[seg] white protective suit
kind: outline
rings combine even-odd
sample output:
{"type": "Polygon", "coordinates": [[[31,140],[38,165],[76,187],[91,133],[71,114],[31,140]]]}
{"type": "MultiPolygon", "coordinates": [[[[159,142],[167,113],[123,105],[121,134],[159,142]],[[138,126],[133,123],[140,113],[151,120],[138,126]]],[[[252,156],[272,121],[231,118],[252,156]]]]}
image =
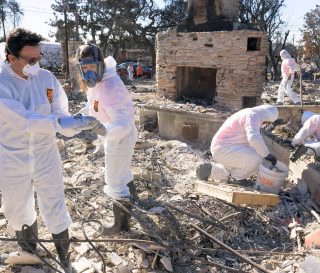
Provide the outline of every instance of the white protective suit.
{"type": "Polygon", "coordinates": [[[241,110],[229,117],[220,128],[213,138],[211,145],[211,151],[214,163],[212,163],[212,167],[210,179],[227,181],[229,175],[237,180],[248,178],[256,172],[263,158],[267,156],[269,152],[260,133],[260,129],[263,122],[272,122],[276,120],[278,116],[278,111],[276,107],[268,105],[264,105],[241,110]]]}
{"type": "Polygon", "coordinates": [[[134,77],[134,74],[133,71],[134,73],[133,69],[134,71],[133,65],[129,65],[127,68],[128,76],[129,80],[131,80],[132,81],[134,77]]]}
{"type": "Polygon", "coordinates": [[[71,116],[68,112],[68,101],[63,89],[53,74],[48,71],[41,69],[36,76],[31,76],[26,80],[17,75],[8,63],[2,63],[0,75],[0,160],[0,189],[2,193],[3,211],[9,223],[15,231],[20,231],[23,224],[32,225],[36,219],[34,191],[37,193],[38,203],[42,218],[51,233],[57,234],[68,228],[71,222],[65,203],[61,159],[56,143],[56,132],[73,136],[74,132],[62,130],[57,118],[64,116],[71,116]]]}
{"type": "Polygon", "coordinates": [[[295,61],[291,56],[285,49],[280,52],[280,56],[282,60],[281,68],[282,80],[278,89],[278,94],[277,103],[283,103],[284,101],[284,96],[285,94],[291,98],[295,104],[301,102],[301,98],[291,89],[294,78],[295,71],[299,71],[299,67],[295,61]]]}
{"type": "MultiPolygon", "coordinates": [[[[110,56],[105,59],[106,68],[102,80],[96,84],[96,86],[88,89],[87,97],[88,101],[87,107],[90,115],[95,117],[105,126],[107,133],[105,139],[105,185],[104,189],[105,193],[114,199],[120,199],[129,196],[129,190],[127,185],[133,178],[131,170],[131,162],[137,137],[137,131],[135,125],[134,110],[132,98],[129,92],[122,81],[116,73],[116,61],[110,56]]],[[[86,112],[83,109],[82,113],[86,112]]]]}
{"type": "Polygon", "coordinates": [[[295,136],[293,140],[292,141],[292,146],[296,146],[300,145],[304,143],[306,147],[309,147],[315,150],[317,156],[320,156],[320,115],[307,111],[303,114],[301,122],[303,126],[295,136]],[[306,140],[309,136],[314,136],[316,140],[306,140]]]}

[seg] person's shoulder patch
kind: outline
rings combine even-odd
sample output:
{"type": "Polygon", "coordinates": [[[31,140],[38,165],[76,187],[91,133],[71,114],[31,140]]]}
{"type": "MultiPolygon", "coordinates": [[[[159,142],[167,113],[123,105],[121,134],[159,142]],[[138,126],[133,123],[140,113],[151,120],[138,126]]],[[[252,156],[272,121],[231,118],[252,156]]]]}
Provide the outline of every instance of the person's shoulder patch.
{"type": "Polygon", "coordinates": [[[94,102],[93,108],[95,112],[99,112],[99,103],[96,99],[94,102]]]}
{"type": "Polygon", "coordinates": [[[53,101],[53,89],[51,88],[47,88],[47,96],[49,103],[52,103],[53,101]]]}

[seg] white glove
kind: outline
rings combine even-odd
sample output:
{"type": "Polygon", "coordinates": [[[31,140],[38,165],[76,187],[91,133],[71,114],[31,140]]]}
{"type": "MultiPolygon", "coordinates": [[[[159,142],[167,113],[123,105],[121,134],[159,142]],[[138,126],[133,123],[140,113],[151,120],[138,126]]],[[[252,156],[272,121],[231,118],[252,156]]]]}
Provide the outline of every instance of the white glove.
{"type": "Polygon", "coordinates": [[[58,119],[58,121],[63,130],[64,129],[72,129],[89,130],[93,128],[99,124],[99,120],[98,122],[97,119],[91,116],[84,116],[80,114],[77,115],[69,117],[62,117],[58,119]]]}
{"type": "Polygon", "coordinates": [[[107,132],[105,126],[101,123],[99,121],[99,125],[98,123],[93,129],[92,127],[92,131],[101,136],[105,136],[107,132]]]}
{"type": "Polygon", "coordinates": [[[291,143],[292,146],[295,147],[301,145],[303,141],[302,141],[299,139],[293,139],[291,143]]]}

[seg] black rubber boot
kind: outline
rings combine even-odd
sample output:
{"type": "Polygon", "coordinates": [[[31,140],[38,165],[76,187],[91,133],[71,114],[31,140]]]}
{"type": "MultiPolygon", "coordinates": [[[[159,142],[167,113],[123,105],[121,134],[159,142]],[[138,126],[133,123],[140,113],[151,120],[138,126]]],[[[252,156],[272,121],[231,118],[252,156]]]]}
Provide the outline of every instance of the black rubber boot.
{"type": "Polygon", "coordinates": [[[210,163],[205,163],[201,164],[197,167],[196,172],[197,177],[201,180],[208,181],[208,177],[209,178],[211,174],[212,164],[210,163]]]}
{"type": "Polygon", "coordinates": [[[127,185],[129,189],[130,196],[135,200],[138,199],[137,190],[135,185],[133,181],[130,181],[127,185]]]}
{"type": "Polygon", "coordinates": [[[35,221],[29,228],[25,229],[22,231],[15,231],[17,239],[19,240],[18,243],[22,250],[30,253],[34,253],[36,249],[37,245],[37,243],[34,238],[34,235],[37,239],[38,237],[38,230],[37,221],[35,221]]]}
{"type": "MultiPolygon", "coordinates": [[[[113,203],[114,223],[115,224],[109,225],[104,225],[103,230],[103,234],[105,235],[109,235],[121,232],[122,231],[129,231],[129,223],[131,215],[125,211],[119,206],[115,203],[113,203]]],[[[117,200],[117,201],[131,211],[131,205],[130,200],[117,200]]]]}
{"type": "Polygon", "coordinates": [[[68,229],[67,229],[62,232],[58,234],[52,234],[52,238],[53,238],[57,253],[60,261],[63,267],[63,269],[65,272],[66,273],[72,273],[73,271],[69,258],[69,254],[68,254],[70,243],[69,238],[69,234],[68,229]]]}

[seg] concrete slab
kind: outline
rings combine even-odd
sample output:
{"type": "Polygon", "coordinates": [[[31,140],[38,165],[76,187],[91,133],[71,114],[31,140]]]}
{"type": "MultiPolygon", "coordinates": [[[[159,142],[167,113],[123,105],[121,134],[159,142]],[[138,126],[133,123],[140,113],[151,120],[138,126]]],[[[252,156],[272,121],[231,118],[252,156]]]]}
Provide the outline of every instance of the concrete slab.
{"type": "Polygon", "coordinates": [[[219,113],[215,114],[197,113],[172,109],[166,109],[147,106],[140,109],[140,125],[145,124],[148,119],[148,116],[154,116],[157,112],[157,117],[159,133],[161,137],[183,141],[194,141],[209,146],[214,135],[219,129],[230,113],[219,113]]]}
{"type": "MultiPolygon", "coordinates": [[[[150,106],[152,105],[145,105],[139,109],[140,120],[139,121],[139,125],[141,129],[147,128],[149,126],[155,126],[157,123],[159,130],[159,135],[165,138],[184,141],[191,140],[206,145],[210,145],[212,138],[226,119],[233,113],[230,112],[213,114],[189,112],[190,111],[150,106]]],[[[281,106],[277,106],[279,113],[279,118],[286,120],[293,118],[300,122],[301,117],[301,108],[297,105],[285,105],[281,106]]],[[[305,105],[304,110],[320,113],[320,105],[305,105]]],[[[280,151],[279,155],[284,163],[289,164],[289,155],[290,151],[286,151],[284,155],[280,151]]]]}
{"type": "Polygon", "coordinates": [[[309,191],[312,197],[317,204],[320,205],[320,170],[312,163],[310,163],[306,165],[307,168],[303,170],[302,175],[302,179],[307,183],[309,191]]]}

